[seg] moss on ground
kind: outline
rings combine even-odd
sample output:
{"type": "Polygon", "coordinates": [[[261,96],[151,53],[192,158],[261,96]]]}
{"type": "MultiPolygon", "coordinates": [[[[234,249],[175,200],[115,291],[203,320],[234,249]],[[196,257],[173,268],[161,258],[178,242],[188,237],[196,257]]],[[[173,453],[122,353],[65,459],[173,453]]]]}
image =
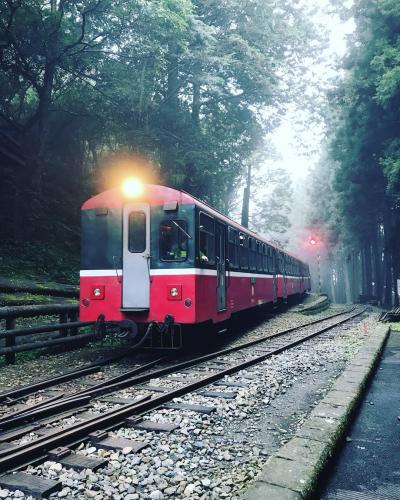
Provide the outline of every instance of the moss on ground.
{"type": "Polygon", "coordinates": [[[49,303],[54,302],[54,298],[50,296],[35,295],[29,293],[21,292],[19,293],[0,293],[0,306],[7,306],[28,305],[45,304],[49,303]]]}
{"type": "Polygon", "coordinates": [[[11,279],[30,280],[34,282],[53,282],[71,284],[77,285],[79,281],[79,264],[80,260],[78,243],[71,244],[68,240],[58,243],[47,243],[25,241],[21,242],[7,241],[0,241],[0,242],[0,276],[11,279]]]}

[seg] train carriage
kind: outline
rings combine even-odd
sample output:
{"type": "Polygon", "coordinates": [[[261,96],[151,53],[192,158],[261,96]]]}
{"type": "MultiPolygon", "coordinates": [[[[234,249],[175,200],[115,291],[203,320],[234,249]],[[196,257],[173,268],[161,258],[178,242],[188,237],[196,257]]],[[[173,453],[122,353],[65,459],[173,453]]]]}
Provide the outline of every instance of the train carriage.
{"type": "Polygon", "coordinates": [[[88,200],[82,207],[82,263],[80,277],[80,320],[85,321],[102,321],[125,325],[155,326],[165,333],[174,325],[193,325],[207,322],[222,323],[234,313],[301,294],[310,289],[309,269],[307,265],[183,191],[156,185],[144,185],[128,179],[123,188],[104,192],[88,200]]]}

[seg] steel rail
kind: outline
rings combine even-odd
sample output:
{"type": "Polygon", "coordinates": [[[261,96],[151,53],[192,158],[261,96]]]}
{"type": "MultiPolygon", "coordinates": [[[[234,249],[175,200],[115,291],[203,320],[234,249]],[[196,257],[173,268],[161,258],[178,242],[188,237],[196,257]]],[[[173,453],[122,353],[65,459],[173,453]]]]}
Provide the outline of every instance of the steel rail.
{"type": "Polygon", "coordinates": [[[82,367],[72,370],[60,375],[46,379],[15,389],[0,393],[0,403],[10,401],[11,403],[24,396],[32,394],[40,390],[49,388],[74,379],[78,378],[97,372],[101,367],[119,360],[130,355],[135,351],[131,348],[130,348],[120,353],[82,367]]]}
{"type": "MultiPolygon", "coordinates": [[[[132,348],[120,354],[98,362],[93,363],[85,367],[79,368],[62,375],[43,380],[32,384],[8,391],[0,393],[0,403],[5,402],[10,399],[15,400],[24,396],[32,394],[40,390],[55,386],[67,381],[82,377],[98,371],[99,367],[116,361],[132,354],[132,348]]],[[[291,332],[295,329],[312,325],[351,312],[355,308],[353,308],[348,311],[333,314],[322,319],[312,321],[298,327],[280,332],[274,335],[280,335],[291,332]]],[[[87,392],[87,389],[73,395],[76,396],[87,392]]],[[[273,338],[271,336],[264,338],[273,338]]],[[[257,339],[255,342],[261,341],[257,339]]],[[[264,337],[260,340],[263,341],[264,337]]]]}
{"type": "Polygon", "coordinates": [[[311,322],[285,330],[244,343],[225,349],[217,351],[198,357],[147,373],[135,378],[123,380],[114,384],[110,383],[104,386],[92,387],[78,392],[67,397],[71,399],[75,398],[79,396],[88,395],[94,397],[143,383],[148,381],[154,378],[192,367],[215,358],[256,345],[287,334],[297,330],[311,326],[331,319],[342,315],[351,313],[356,308],[352,308],[348,311],[334,314],[326,318],[315,320],[311,322]]]}
{"type": "Polygon", "coordinates": [[[49,379],[43,380],[27,386],[1,393],[0,394],[0,403],[4,402],[5,404],[10,403],[11,399],[13,403],[16,398],[23,397],[34,393],[39,390],[47,388],[78,378],[95,373],[100,370],[100,366],[93,366],[72,371],[49,379]]]}
{"type": "Polygon", "coordinates": [[[0,458],[0,472],[4,472],[14,468],[19,468],[39,459],[51,449],[61,446],[72,446],[87,439],[87,435],[96,430],[109,430],[121,425],[126,418],[134,416],[140,416],[176,398],[194,391],[232,374],[254,365],[258,364],[271,357],[281,353],[359,316],[363,314],[367,309],[361,311],[312,333],[287,343],[259,356],[252,358],[196,381],[153,398],[144,398],[140,401],[112,410],[94,418],[62,430],[54,435],[39,437],[35,442],[22,445],[16,450],[7,451],[0,458]]]}
{"type": "MultiPolygon", "coordinates": [[[[56,396],[31,407],[26,408],[8,415],[3,416],[0,420],[0,432],[11,429],[18,426],[20,424],[30,422],[32,414],[40,419],[46,417],[57,414],[61,410],[72,408],[80,401],[83,405],[90,401],[91,397],[83,393],[83,390],[82,393],[78,393],[72,397],[62,397],[65,395],[56,396]],[[63,398],[61,403],[57,400],[63,398]]],[[[159,358],[136,368],[125,373],[112,378],[109,382],[116,380],[122,380],[127,376],[138,374],[150,368],[160,362],[164,358],[159,358]]],[[[107,381],[99,384],[102,385],[107,384],[107,381]]]]}
{"type": "MultiPolygon", "coordinates": [[[[24,424],[30,422],[38,417],[45,417],[52,416],[54,412],[59,410],[64,411],[81,406],[86,405],[90,401],[90,397],[81,397],[73,400],[66,400],[58,401],[50,406],[42,406],[33,410],[11,418],[7,420],[3,420],[0,424],[0,430],[3,431],[9,430],[15,427],[19,424],[24,424]]],[[[0,457],[2,453],[2,450],[0,450],[0,457]]]]}
{"type": "MultiPolygon", "coordinates": [[[[87,389],[82,390],[65,397],[63,401],[69,401],[74,402],[77,398],[88,397],[92,399],[98,396],[107,394],[124,388],[131,387],[158,377],[200,364],[217,357],[250,347],[277,337],[282,336],[297,330],[323,322],[327,321],[333,318],[352,312],[355,308],[353,308],[347,311],[331,315],[322,319],[315,320],[299,326],[294,327],[266,336],[222,350],[218,351],[186,361],[139,376],[131,377],[137,375],[150,368],[162,360],[163,358],[157,359],[142,366],[129,371],[87,389]]],[[[53,408],[53,415],[57,414],[59,406],[49,401],[48,404],[44,403],[42,407],[49,407],[53,408]]],[[[12,421],[8,422],[9,428],[17,427],[21,420],[17,418],[13,426],[12,421]]],[[[29,414],[32,410],[28,408],[19,412],[19,414],[29,414]]],[[[4,419],[0,419],[0,430],[1,428],[1,421],[4,419]]]]}
{"type": "Polygon", "coordinates": [[[18,417],[23,414],[28,412],[33,411],[41,407],[46,406],[50,404],[54,404],[52,403],[59,400],[64,396],[64,394],[60,394],[43,401],[42,401],[38,403],[11,413],[9,413],[0,417],[0,430],[1,428],[1,423],[8,420],[18,417]]]}

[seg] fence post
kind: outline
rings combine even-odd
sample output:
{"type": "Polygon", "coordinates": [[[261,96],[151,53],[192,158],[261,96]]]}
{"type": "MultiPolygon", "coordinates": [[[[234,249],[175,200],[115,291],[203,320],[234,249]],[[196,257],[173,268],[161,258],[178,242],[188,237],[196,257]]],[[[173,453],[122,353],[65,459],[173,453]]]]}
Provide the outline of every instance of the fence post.
{"type": "MultiPolygon", "coordinates": [[[[6,330],[10,330],[15,329],[16,322],[16,318],[14,317],[10,317],[12,318],[6,318],[6,330]]],[[[5,357],[6,364],[15,364],[16,358],[15,353],[11,352],[13,353],[7,353],[5,357]]],[[[15,336],[7,336],[6,339],[5,346],[8,347],[14,347],[15,345],[15,336]]]]}
{"type": "MultiPolygon", "coordinates": [[[[66,313],[60,313],[59,317],[59,321],[61,324],[64,323],[68,322],[68,314],[66,313]]],[[[68,330],[60,329],[59,334],[60,332],[60,336],[64,337],[68,335],[68,330]]]]}
{"type": "MultiPolygon", "coordinates": [[[[74,322],[78,321],[78,313],[76,312],[70,312],[69,314],[70,322],[74,322]]],[[[69,329],[70,335],[73,336],[78,335],[78,328],[76,327],[74,327],[69,329]]]]}

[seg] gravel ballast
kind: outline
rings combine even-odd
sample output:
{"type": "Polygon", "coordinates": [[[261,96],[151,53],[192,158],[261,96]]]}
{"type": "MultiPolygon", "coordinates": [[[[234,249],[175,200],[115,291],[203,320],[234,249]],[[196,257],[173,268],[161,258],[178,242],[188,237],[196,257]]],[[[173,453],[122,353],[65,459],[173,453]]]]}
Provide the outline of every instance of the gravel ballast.
{"type": "MultiPolygon", "coordinates": [[[[199,393],[191,394],[174,401],[214,406],[216,411],[209,415],[180,410],[161,409],[150,413],[145,419],[173,422],[180,428],[169,434],[149,432],[123,427],[112,433],[112,436],[145,441],[148,446],[136,455],[127,448],[118,452],[99,449],[89,443],[79,446],[78,454],[109,459],[107,467],[94,473],[90,471],[75,472],[52,461],[28,469],[29,473],[56,480],[62,481],[63,489],[52,497],[69,498],[110,498],[132,500],[136,499],[191,498],[196,499],[239,498],[261,471],[268,457],[292,436],[373,330],[376,320],[373,315],[352,328],[341,327],[288,351],[268,359],[259,365],[230,376],[226,381],[238,383],[244,387],[213,385],[207,390],[237,394],[234,399],[210,398],[199,393]]],[[[300,314],[290,312],[272,319],[249,332],[233,342],[242,342],[311,321],[300,314]]],[[[0,498],[21,497],[20,493],[0,490],[0,498]]],[[[311,318],[325,317],[341,310],[331,308],[311,318]]],[[[115,394],[116,397],[137,397],[126,389],[115,394]]],[[[106,405],[102,402],[95,402],[95,409],[102,413],[106,405]]],[[[19,374],[19,384],[26,383],[19,374]]],[[[65,361],[70,353],[63,355],[65,361]]]]}

